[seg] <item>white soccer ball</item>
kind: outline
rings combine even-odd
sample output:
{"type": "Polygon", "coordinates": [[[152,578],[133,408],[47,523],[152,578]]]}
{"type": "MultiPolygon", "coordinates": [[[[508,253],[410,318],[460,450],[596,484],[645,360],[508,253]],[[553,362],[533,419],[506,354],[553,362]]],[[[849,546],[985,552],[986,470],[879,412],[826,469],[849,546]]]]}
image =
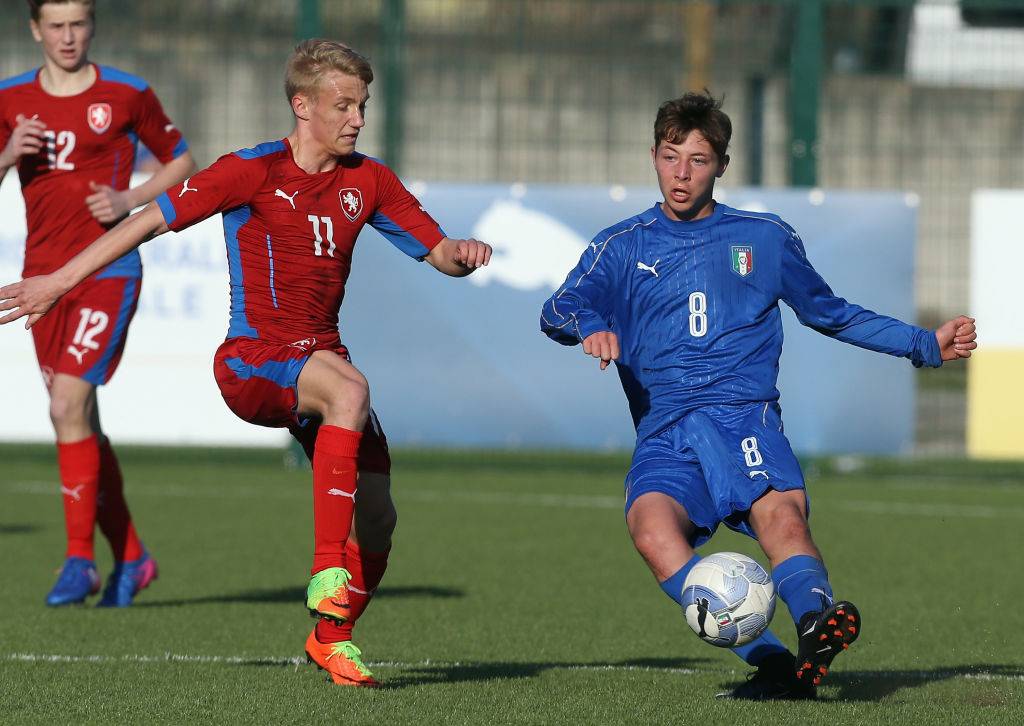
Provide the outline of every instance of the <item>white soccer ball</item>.
{"type": "Polygon", "coordinates": [[[758,637],[767,627],[773,616],[776,602],[774,587],[769,574],[756,561],[745,555],[733,552],[723,552],[703,558],[690,571],[683,586],[682,605],[685,618],[691,629],[705,642],[721,647],[733,647],[746,644],[758,637]]]}

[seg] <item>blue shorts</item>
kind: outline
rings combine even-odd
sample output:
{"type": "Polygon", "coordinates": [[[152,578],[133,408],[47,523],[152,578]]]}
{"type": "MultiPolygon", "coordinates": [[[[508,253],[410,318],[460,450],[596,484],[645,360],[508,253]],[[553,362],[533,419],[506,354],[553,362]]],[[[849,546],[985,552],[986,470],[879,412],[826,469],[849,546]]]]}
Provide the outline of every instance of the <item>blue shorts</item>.
{"type": "Polygon", "coordinates": [[[638,443],[625,483],[627,512],[640,495],[652,492],[665,493],[683,506],[695,528],[691,545],[697,547],[709,540],[720,523],[756,539],[749,522],[749,512],[753,503],[770,490],[785,491],[804,488],[804,479],[797,460],[783,432],[780,408],[776,402],[727,406],[706,406],[690,413],[662,433],[638,443]]]}

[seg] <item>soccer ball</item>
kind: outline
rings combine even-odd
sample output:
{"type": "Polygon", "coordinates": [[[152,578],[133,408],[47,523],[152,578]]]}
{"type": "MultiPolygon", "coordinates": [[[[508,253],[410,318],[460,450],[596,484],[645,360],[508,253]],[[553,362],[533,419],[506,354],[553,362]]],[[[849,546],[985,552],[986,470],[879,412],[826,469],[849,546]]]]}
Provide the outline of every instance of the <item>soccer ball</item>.
{"type": "Polygon", "coordinates": [[[721,647],[733,647],[746,644],[758,637],[767,627],[774,613],[776,600],[773,583],[767,571],[748,556],[733,552],[724,552],[705,557],[696,564],[686,578],[682,594],[682,607],[688,625],[705,642],[721,647]]]}

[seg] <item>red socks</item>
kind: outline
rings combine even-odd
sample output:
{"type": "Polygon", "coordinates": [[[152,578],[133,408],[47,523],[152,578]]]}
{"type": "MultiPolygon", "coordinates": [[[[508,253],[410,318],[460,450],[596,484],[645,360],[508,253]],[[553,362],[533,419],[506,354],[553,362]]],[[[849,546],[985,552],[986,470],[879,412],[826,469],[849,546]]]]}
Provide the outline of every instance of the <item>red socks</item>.
{"type": "Polygon", "coordinates": [[[57,443],[58,458],[67,540],[66,556],[95,560],[93,537],[97,508],[97,497],[100,474],[100,454],[97,437],[93,435],[81,441],[70,443],[57,443]]]}
{"type": "Polygon", "coordinates": [[[101,530],[108,541],[115,561],[131,561],[139,559],[144,553],[132,521],[123,493],[123,479],[115,453],[107,440],[99,446],[100,464],[99,492],[96,516],[101,530]]]}
{"type": "Polygon", "coordinates": [[[67,543],[66,555],[94,560],[94,529],[97,522],[110,544],[115,561],[135,560],[142,556],[142,547],[135,531],[123,493],[123,480],[117,459],[108,441],[100,445],[95,434],[81,441],[70,443],[57,443],[58,459],[65,516],[67,543]]]}
{"type": "Polygon", "coordinates": [[[368,605],[385,572],[387,566],[389,551],[379,552],[363,552],[354,542],[350,541],[346,543],[345,560],[345,567],[353,576],[348,585],[348,593],[351,610],[351,618],[340,626],[325,619],[321,619],[316,626],[316,638],[323,643],[347,641],[352,640],[352,630],[356,621],[368,605]]]}
{"type": "Polygon", "coordinates": [[[350,532],[355,501],[357,481],[357,459],[362,433],[335,426],[321,425],[316,439],[312,464],[313,473],[314,553],[311,575],[331,567],[344,567],[344,548],[350,532]]]}

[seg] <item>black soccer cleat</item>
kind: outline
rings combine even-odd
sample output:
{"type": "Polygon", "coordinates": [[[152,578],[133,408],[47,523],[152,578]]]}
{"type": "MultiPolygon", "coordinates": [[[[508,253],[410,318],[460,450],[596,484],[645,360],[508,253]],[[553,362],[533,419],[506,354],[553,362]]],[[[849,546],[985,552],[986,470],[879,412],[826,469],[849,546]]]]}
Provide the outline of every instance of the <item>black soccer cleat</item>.
{"type": "Polygon", "coordinates": [[[799,645],[795,671],[796,677],[800,682],[816,686],[820,684],[834,658],[856,640],[860,633],[861,623],[859,612],[853,604],[847,601],[841,601],[820,613],[810,613],[804,616],[799,627],[799,645]]]}
{"type": "Polygon", "coordinates": [[[796,659],[791,653],[785,652],[768,656],[759,663],[756,671],[749,675],[746,682],[741,684],[730,692],[718,694],[719,698],[759,701],[782,700],[809,700],[817,697],[814,685],[797,679],[795,673],[796,659]]]}

